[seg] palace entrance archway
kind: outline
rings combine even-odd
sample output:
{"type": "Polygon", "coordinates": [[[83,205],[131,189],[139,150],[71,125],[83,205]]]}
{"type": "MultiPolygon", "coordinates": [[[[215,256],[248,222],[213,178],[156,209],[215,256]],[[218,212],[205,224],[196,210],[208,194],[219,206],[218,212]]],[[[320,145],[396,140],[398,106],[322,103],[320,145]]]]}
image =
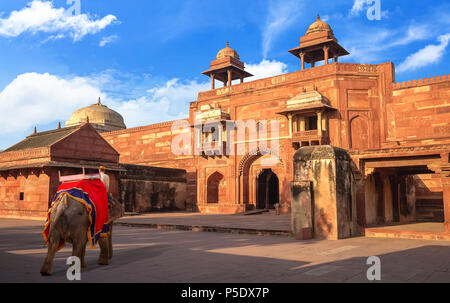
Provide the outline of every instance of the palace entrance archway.
{"type": "Polygon", "coordinates": [[[279,203],[279,180],[276,174],[270,169],[264,169],[257,178],[257,192],[256,209],[267,209],[274,208],[275,204],[279,203]]]}

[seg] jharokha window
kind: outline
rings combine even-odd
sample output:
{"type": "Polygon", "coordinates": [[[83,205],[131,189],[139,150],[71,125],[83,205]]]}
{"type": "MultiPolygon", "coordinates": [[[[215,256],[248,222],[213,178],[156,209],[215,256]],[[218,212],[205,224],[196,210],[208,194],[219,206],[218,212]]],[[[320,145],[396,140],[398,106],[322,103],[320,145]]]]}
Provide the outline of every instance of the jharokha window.
{"type": "Polygon", "coordinates": [[[317,120],[317,115],[313,116],[311,116],[307,117],[305,127],[306,130],[317,130],[317,124],[318,118],[317,120]]]}
{"type": "Polygon", "coordinates": [[[296,127],[295,131],[299,132],[301,131],[317,130],[318,128],[318,120],[317,115],[309,116],[302,116],[298,115],[297,117],[296,115],[297,124],[296,122],[296,127]],[[302,130],[301,124],[302,126],[302,119],[304,122],[304,130],[302,130]]]}

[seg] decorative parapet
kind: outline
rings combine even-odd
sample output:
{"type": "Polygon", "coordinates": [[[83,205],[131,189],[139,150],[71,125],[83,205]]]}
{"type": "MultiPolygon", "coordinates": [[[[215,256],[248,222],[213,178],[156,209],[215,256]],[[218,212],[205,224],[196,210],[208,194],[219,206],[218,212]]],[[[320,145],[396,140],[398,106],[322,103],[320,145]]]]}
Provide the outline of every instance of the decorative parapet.
{"type": "Polygon", "coordinates": [[[30,163],[34,163],[32,162],[36,159],[50,158],[50,147],[43,147],[41,148],[37,148],[21,150],[16,151],[4,152],[0,153],[0,167],[5,167],[12,166],[18,163],[22,164],[23,160],[27,160],[24,162],[30,163]]]}
{"type": "Polygon", "coordinates": [[[305,80],[309,80],[326,75],[341,74],[371,74],[375,75],[378,73],[378,69],[377,65],[367,64],[339,63],[333,63],[329,64],[294,72],[272,77],[261,79],[239,84],[236,84],[230,87],[224,87],[198,93],[198,101],[204,100],[216,97],[233,94],[251,91],[273,87],[282,84],[301,81],[305,80]]]}
{"type": "Polygon", "coordinates": [[[409,81],[398,83],[393,83],[393,88],[396,89],[400,89],[414,87],[425,85],[427,85],[437,83],[448,81],[450,81],[450,75],[442,75],[444,76],[440,76],[427,78],[409,81]]]}
{"type": "Polygon", "coordinates": [[[358,64],[346,63],[344,64],[339,64],[338,67],[338,72],[350,72],[355,73],[353,72],[360,73],[376,73],[378,72],[377,65],[371,64],[358,64]]]}

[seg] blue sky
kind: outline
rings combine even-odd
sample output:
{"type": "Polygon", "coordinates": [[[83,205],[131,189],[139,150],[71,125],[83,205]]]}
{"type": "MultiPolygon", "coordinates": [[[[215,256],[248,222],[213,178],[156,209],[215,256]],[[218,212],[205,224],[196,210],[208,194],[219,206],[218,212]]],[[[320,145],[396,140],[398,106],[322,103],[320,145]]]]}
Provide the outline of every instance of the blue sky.
{"type": "Polygon", "coordinates": [[[310,24],[315,21],[317,14],[330,24],[339,41],[352,55],[341,58],[340,62],[371,63],[394,62],[397,70],[396,77],[397,82],[433,76],[448,74],[450,65],[448,53],[450,38],[450,4],[446,1],[421,1],[381,0],[381,20],[368,20],[367,11],[373,5],[364,0],[312,1],[308,0],[252,1],[185,1],[53,0],[3,0],[0,4],[0,150],[13,144],[32,132],[35,125],[39,131],[55,128],[59,120],[65,122],[75,109],[94,103],[100,95],[104,103],[124,115],[127,126],[131,127],[186,117],[188,112],[188,102],[195,100],[198,92],[209,89],[208,78],[201,74],[228,40],[249,70],[258,78],[299,70],[299,60],[286,51],[296,46],[310,24]],[[66,12],[79,1],[81,10],[71,15],[66,12]]]}

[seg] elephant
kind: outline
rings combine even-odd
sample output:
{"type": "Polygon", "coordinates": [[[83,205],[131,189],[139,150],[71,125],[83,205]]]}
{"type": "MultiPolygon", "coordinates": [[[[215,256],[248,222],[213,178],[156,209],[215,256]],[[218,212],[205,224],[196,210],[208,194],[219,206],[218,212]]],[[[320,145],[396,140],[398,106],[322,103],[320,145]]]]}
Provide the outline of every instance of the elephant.
{"type": "MultiPolygon", "coordinates": [[[[48,250],[47,255],[40,271],[41,275],[46,276],[51,275],[51,270],[54,258],[61,239],[72,244],[72,256],[76,256],[80,259],[82,268],[88,267],[84,259],[85,255],[86,245],[88,241],[87,235],[89,227],[89,216],[88,211],[84,205],[66,195],[61,195],[54,203],[49,217],[50,229],[47,242],[48,250]]],[[[114,220],[123,216],[124,210],[122,205],[110,195],[108,206],[108,224],[110,224],[110,231],[108,236],[101,237],[98,241],[100,248],[100,255],[98,260],[98,264],[103,265],[108,265],[113,254],[112,245],[112,229],[114,220]]]]}

